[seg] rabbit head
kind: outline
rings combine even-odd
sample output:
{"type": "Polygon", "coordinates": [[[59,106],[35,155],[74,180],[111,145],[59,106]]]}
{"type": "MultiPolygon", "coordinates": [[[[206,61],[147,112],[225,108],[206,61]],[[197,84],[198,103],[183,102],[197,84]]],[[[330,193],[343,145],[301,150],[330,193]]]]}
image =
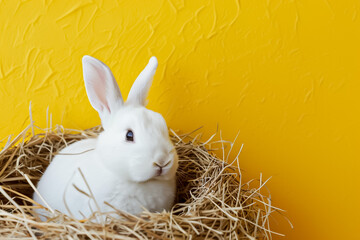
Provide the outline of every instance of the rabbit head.
{"type": "Polygon", "coordinates": [[[169,180],[174,178],[178,164],[178,157],[175,149],[169,138],[168,128],[164,119],[160,114],[145,108],[147,95],[154,75],[157,67],[157,58],[151,57],[149,63],[136,79],[130,91],[126,102],[124,102],[117,83],[111,71],[104,63],[90,56],[84,56],[82,60],[83,66],[83,72],[86,90],[90,102],[94,109],[98,112],[101,119],[104,131],[99,135],[95,152],[95,156],[105,165],[108,170],[122,178],[130,181],[139,182],[147,181],[152,179],[165,180],[169,180]]]}

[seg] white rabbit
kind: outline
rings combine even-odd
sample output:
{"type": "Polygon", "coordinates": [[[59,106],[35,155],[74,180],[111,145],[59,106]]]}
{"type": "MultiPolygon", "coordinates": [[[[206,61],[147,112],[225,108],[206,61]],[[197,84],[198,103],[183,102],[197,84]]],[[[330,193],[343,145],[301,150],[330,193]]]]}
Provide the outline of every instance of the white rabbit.
{"type": "MultiPolygon", "coordinates": [[[[105,201],[117,209],[133,214],[138,215],[143,211],[143,207],[154,212],[160,212],[164,210],[170,210],[174,202],[176,190],[176,181],[175,176],[178,165],[178,158],[175,148],[170,140],[166,123],[161,115],[145,108],[147,94],[157,67],[157,59],[152,56],[148,64],[135,81],[131,89],[126,102],[123,101],[119,88],[110,69],[102,62],[89,56],[84,56],[82,60],[85,85],[88,97],[93,108],[98,111],[104,130],[96,139],[88,139],[77,142],[63,149],[52,161],[39,181],[37,189],[46,203],[35,192],[33,199],[45,207],[48,203],[51,208],[73,216],[78,219],[89,218],[94,211],[108,212],[113,210],[105,201]],[[95,198],[90,198],[87,194],[95,198]]],[[[37,210],[42,220],[46,219],[45,211],[37,210]]]]}

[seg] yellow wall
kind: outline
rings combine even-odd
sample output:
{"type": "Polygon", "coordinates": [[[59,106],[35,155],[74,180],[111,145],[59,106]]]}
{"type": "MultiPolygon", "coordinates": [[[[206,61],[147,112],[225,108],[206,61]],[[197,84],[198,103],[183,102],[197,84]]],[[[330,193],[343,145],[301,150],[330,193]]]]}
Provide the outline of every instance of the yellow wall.
{"type": "Polygon", "coordinates": [[[356,0],[252,1],[183,1],[179,0],[77,1],[68,0],[44,1],[9,1],[0,1],[0,139],[18,132],[28,124],[28,104],[32,100],[34,119],[38,125],[45,127],[46,107],[53,113],[53,123],[61,123],[70,128],[87,128],[100,123],[99,118],[88,102],[82,79],[81,58],[85,53],[99,58],[111,67],[125,96],[136,76],[153,54],[159,58],[159,66],[149,98],[149,107],[163,114],[171,128],[186,132],[203,125],[207,136],[213,133],[218,122],[224,139],[232,140],[240,129],[239,142],[245,144],[241,157],[241,165],[246,171],[246,178],[257,177],[261,171],[265,177],[274,176],[269,185],[275,205],[285,208],[295,227],[293,231],[282,221],[273,228],[288,235],[286,239],[356,239],[358,234],[360,208],[359,173],[360,165],[359,142],[360,54],[360,2],[356,0]]]}

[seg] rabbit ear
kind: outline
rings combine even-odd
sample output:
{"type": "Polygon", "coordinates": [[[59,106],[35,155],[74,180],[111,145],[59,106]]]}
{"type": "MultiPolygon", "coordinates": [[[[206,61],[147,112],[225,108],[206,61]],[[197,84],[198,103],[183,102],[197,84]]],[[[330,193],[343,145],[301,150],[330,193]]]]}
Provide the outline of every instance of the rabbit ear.
{"type": "Polygon", "coordinates": [[[110,69],[105,64],[98,60],[90,56],[85,56],[82,58],[83,70],[83,76],[84,78],[86,91],[90,102],[93,108],[98,112],[103,123],[103,125],[106,118],[123,104],[123,100],[117,83],[110,69]]]}
{"type": "Polygon", "coordinates": [[[158,63],[156,57],[151,57],[149,61],[149,62],[145,68],[139,75],[132,86],[128,96],[127,101],[128,102],[132,104],[145,106],[146,104],[146,98],[152,82],[153,77],[155,73],[158,63]]]}

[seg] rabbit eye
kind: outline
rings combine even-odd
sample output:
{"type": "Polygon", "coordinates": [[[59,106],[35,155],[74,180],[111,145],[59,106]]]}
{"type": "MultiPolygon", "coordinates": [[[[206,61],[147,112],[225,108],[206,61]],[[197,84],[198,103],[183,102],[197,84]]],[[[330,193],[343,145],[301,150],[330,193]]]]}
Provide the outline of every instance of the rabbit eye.
{"type": "Polygon", "coordinates": [[[133,131],[129,130],[128,130],[126,134],[126,141],[128,141],[133,142],[134,140],[134,136],[133,131]]]}

